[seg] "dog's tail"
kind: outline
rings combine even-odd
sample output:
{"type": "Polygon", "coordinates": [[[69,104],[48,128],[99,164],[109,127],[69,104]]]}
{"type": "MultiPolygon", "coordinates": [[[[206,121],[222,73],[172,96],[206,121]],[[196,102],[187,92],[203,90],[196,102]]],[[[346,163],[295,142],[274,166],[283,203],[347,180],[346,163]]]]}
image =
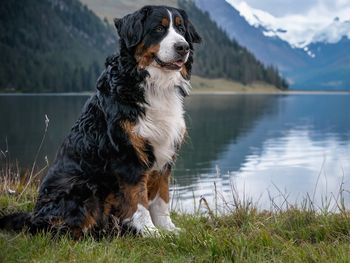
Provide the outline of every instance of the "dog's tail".
{"type": "Polygon", "coordinates": [[[8,214],[10,215],[5,215],[0,217],[0,229],[19,232],[24,229],[28,229],[32,226],[31,219],[31,213],[21,212],[17,212],[19,213],[8,214]]]}

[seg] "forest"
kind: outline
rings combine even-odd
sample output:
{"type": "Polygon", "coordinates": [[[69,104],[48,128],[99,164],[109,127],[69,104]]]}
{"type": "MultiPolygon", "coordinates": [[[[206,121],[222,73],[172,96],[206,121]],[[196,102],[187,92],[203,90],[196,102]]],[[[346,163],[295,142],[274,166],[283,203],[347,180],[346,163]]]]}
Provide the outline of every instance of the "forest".
{"type": "MultiPolygon", "coordinates": [[[[106,19],[102,20],[84,5],[77,0],[46,0],[36,1],[26,0],[16,1],[12,0],[3,2],[0,7],[0,92],[75,92],[90,91],[94,89],[95,83],[103,67],[104,61],[107,56],[117,51],[117,37],[116,30],[106,19]]],[[[245,84],[256,82],[264,82],[275,86],[280,89],[286,89],[288,86],[275,67],[262,65],[249,51],[227,36],[215,23],[211,21],[209,15],[202,12],[190,1],[179,0],[179,7],[186,10],[193,23],[204,39],[200,46],[196,46],[194,74],[208,78],[225,78],[245,84]]]]}

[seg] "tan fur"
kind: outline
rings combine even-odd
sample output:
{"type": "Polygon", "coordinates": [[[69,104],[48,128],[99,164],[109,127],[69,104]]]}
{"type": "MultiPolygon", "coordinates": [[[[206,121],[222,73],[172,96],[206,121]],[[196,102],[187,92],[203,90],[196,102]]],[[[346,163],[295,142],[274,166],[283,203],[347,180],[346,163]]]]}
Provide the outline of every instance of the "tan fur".
{"type": "Polygon", "coordinates": [[[114,194],[109,194],[105,200],[104,202],[103,213],[105,217],[108,217],[110,214],[113,206],[115,208],[117,204],[117,202],[116,198],[114,194]]]}
{"type": "Polygon", "coordinates": [[[89,230],[96,225],[97,221],[97,217],[98,215],[96,211],[92,211],[88,213],[86,213],[84,222],[83,223],[81,226],[81,228],[83,231],[87,231],[89,230]]]}
{"type": "Polygon", "coordinates": [[[145,151],[146,140],[136,134],[133,129],[135,125],[130,122],[126,121],[122,123],[122,127],[128,136],[135,150],[136,151],[140,161],[147,165],[148,163],[148,157],[146,152],[145,151]]]}
{"type": "Polygon", "coordinates": [[[159,51],[160,46],[159,44],[153,45],[147,48],[144,45],[144,43],[141,43],[136,47],[135,56],[139,68],[143,69],[150,65],[153,62],[155,54],[159,51]]]}
{"type": "Polygon", "coordinates": [[[189,79],[189,76],[188,71],[185,64],[184,64],[181,69],[180,72],[183,78],[187,80],[189,79]]]}
{"type": "Polygon", "coordinates": [[[167,204],[169,201],[169,186],[170,174],[170,170],[167,170],[163,172],[154,171],[149,175],[148,184],[147,182],[148,194],[148,198],[150,201],[155,199],[157,195],[158,194],[160,198],[162,198],[167,204]]]}
{"type": "Polygon", "coordinates": [[[176,16],[175,19],[175,25],[178,26],[182,24],[182,19],[178,16],[176,16]]]}
{"type": "Polygon", "coordinates": [[[117,217],[122,219],[131,218],[137,209],[137,204],[141,204],[146,208],[148,207],[147,184],[148,175],[144,175],[141,179],[136,185],[132,185],[124,183],[120,183],[120,190],[123,194],[123,198],[118,200],[119,205],[118,206],[119,213],[117,217]]]}
{"type": "Polygon", "coordinates": [[[161,23],[164,27],[168,27],[170,23],[169,19],[165,17],[164,17],[161,22],[161,23]]]}

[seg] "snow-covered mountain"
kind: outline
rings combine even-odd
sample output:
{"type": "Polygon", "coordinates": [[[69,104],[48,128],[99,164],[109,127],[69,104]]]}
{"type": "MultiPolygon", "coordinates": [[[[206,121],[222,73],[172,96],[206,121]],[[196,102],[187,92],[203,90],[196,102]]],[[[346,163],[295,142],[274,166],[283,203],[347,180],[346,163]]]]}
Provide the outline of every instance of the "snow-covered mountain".
{"type": "MultiPolygon", "coordinates": [[[[267,12],[259,9],[256,9],[252,7],[244,1],[238,0],[226,0],[233,8],[237,9],[240,15],[245,18],[250,25],[259,28],[260,26],[263,30],[264,35],[271,37],[277,37],[289,43],[293,47],[300,48],[304,48],[313,43],[319,42],[333,44],[339,42],[344,37],[350,38],[350,10],[346,15],[331,17],[325,17],[312,11],[307,16],[303,15],[287,15],[279,17],[274,16],[267,12]]],[[[312,56],[312,53],[308,53],[312,56]]],[[[305,50],[308,51],[307,47],[305,50]]]]}
{"type": "Polygon", "coordinates": [[[350,19],[350,12],[345,11],[333,18],[325,17],[320,14],[309,13],[307,17],[291,15],[283,17],[277,17],[265,11],[250,7],[247,3],[240,0],[195,0],[198,7],[208,12],[210,16],[228,35],[253,52],[256,57],[266,64],[272,64],[277,66],[283,74],[290,81],[292,89],[318,89],[339,90],[350,89],[350,19]]]}

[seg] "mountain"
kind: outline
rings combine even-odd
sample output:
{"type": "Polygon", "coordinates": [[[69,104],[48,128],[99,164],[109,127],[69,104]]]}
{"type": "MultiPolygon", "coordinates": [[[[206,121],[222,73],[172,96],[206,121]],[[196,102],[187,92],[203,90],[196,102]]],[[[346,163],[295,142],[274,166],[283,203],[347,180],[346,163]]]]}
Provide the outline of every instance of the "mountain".
{"type": "Polygon", "coordinates": [[[197,6],[202,10],[208,12],[211,18],[233,39],[253,52],[254,55],[264,63],[276,65],[286,78],[290,81],[290,89],[324,90],[350,90],[350,44],[349,40],[350,28],[350,21],[341,21],[337,18],[330,24],[317,30],[313,30],[306,28],[304,38],[294,32],[290,32],[293,25],[290,21],[285,21],[281,18],[277,18],[261,10],[252,9],[243,2],[245,5],[240,6],[241,10],[239,12],[233,5],[231,0],[195,0],[197,6]]]}
{"type": "Polygon", "coordinates": [[[307,68],[295,71],[294,77],[298,81],[298,85],[296,88],[303,89],[340,90],[350,90],[350,40],[344,36],[338,43],[325,43],[321,42],[313,43],[307,46],[308,50],[315,56],[311,59],[307,68]],[[309,83],[313,83],[313,86],[310,87],[309,83]]]}
{"type": "Polygon", "coordinates": [[[134,1],[126,0],[104,0],[102,4],[101,1],[93,0],[79,0],[84,4],[94,11],[97,15],[103,19],[105,18],[112,23],[114,18],[120,18],[129,13],[131,13],[140,8],[146,5],[165,5],[170,6],[177,7],[177,0],[151,0],[153,1],[145,0],[132,0],[134,1]]]}
{"type": "Polygon", "coordinates": [[[282,72],[287,73],[297,67],[301,67],[307,65],[305,52],[292,49],[289,44],[278,38],[271,38],[264,35],[261,29],[251,26],[240,13],[224,0],[195,0],[196,5],[202,10],[208,13],[213,21],[228,34],[231,39],[235,39],[239,44],[245,47],[249,50],[261,61],[268,65],[276,65],[282,72]]]}
{"type": "MultiPolygon", "coordinates": [[[[317,5],[310,9],[308,11],[307,15],[303,14],[290,14],[278,16],[270,14],[269,12],[251,7],[247,2],[240,0],[224,0],[229,4],[240,13],[240,14],[250,25],[263,30],[264,35],[271,37],[277,37],[287,42],[293,47],[300,48],[304,48],[313,43],[321,42],[324,43],[337,43],[344,37],[350,38],[350,17],[346,11],[350,11],[350,6],[342,8],[343,12],[325,11],[324,8],[317,5]],[[321,17],[321,15],[325,15],[326,13],[327,17],[321,17]]],[[[309,53],[312,58],[313,56],[309,53]]]]}
{"type": "Polygon", "coordinates": [[[283,78],[280,77],[278,71],[272,67],[266,67],[260,62],[246,49],[242,47],[235,41],[230,39],[223,30],[219,29],[215,23],[211,21],[209,16],[196,7],[194,3],[186,0],[178,1],[180,7],[186,11],[192,22],[200,33],[203,39],[203,44],[199,45],[195,54],[194,73],[200,76],[212,78],[216,78],[221,77],[237,81],[245,84],[249,84],[255,82],[265,82],[276,86],[281,89],[287,88],[287,85],[283,78]]]}
{"type": "Polygon", "coordinates": [[[0,62],[0,91],[43,92],[84,91],[93,89],[97,78],[102,68],[106,55],[110,54],[115,50],[116,42],[116,33],[109,25],[101,21],[93,12],[76,0],[44,0],[38,1],[24,0],[18,1],[11,0],[2,2],[0,6],[0,47],[1,51],[0,62]]]}
{"type": "MultiPolygon", "coordinates": [[[[115,52],[117,44],[116,31],[105,18],[104,22],[78,0],[46,0],[36,1],[26,0],[18,1],[10,0],[3,3],[0,7],[0,47],[2,51],[0,58],[0,91],[27,92],[80,92],[94,89],[95,82],[101,71],[106,56],[115,52]]],[[[247,84],[261,82],[270,84],[281,89],[287,88],[286,82],[279,74],[275,67],[266,67],[253,56],[246,48],[242,48],[236,41],[230,40],[224,32],[190,1],[181,1],[175,5],[178,5],[186,10],[204,39],[203,44],[198,47],[195,54],[194,74],[208,78],[224,78],[247,84]]],[[[116,10],[128,10],[133,8],[137,9],[146,2],[142,0],[129,2],[125,0],[114,0],[116,10]]],[[[174,5],[174,0],[168,0],[169,4],[174,5]]],[[[102,12],[101,5],[94,5],[102,12]]],[[[111,4],[112,0],[106,2],[111,4]]]]}

